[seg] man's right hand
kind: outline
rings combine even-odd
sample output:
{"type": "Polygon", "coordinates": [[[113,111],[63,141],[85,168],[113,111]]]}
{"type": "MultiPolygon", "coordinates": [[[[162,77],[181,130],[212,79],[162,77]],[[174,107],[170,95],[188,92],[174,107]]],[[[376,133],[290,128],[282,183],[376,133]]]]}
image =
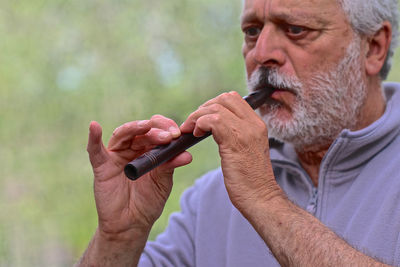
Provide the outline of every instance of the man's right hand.
{"type": "Polygon", "coordinates": [[[153,224],[161,214],[172,187],[172,175],[175,168],[190,163],[192,158],[188,152],[183,153],[135,181],[128,180],[123,171],[125,165],[145,152],[158,145],[166,144],[181,134],[179,128],[175,122],[160,115],[155,115],[150,120],[129,122],[117,128],[110,139],[107,148],[102,144],[102,128],[96,121],[90,124],[88,144],[87,148],[94,175],[94,192],[98,216],[98,229],[96,233],[106,240],[129,242],[137,239],[137,233],[142,233],[146,236],[138,239],[145,240],[153,224]]]}

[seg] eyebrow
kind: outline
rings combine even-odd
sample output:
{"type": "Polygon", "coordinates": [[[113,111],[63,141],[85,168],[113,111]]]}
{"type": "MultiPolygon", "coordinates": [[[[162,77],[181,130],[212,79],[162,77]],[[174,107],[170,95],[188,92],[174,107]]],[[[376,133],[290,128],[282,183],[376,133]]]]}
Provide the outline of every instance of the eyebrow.
{"type": "MultiPolygon", "coordinates": [[[[305,22],[309,22],[313,24],[317,24],[320,26],[325,26],[329,24],[328,20],[309,12],[301,12],[297,11],[293,12],[293,11],[289,13],[287,12],[277,12],[273,13],[270,17],[270,19],[274,21],[285,22],[291,24],[304,24],[305,22]]],[[[260,20],[260,19],[254,11],[246,11],[248,12],[244,12],[241,16],[241,23],[252,21],[260,20]]]]}
{"type": "Polygon", "coordinates": [[[248,12],[243,12],[240,17],[241,24],[242,23],[248,21],[253,21],[258,19],[257,16],[254,11],[246,11],[248,12]]]}
{"type": "Polygon", "coordinates": [[[294,24],[299,22],[302,23],[305,21],[310,21],[311,23],[315,23],[321,25],[325,25],[329,24],[328,20],[309,12],[293,12],[289,13],[285,12],[281,12],[273,14],[272,13],[272,18],[281,21],[289,22],[290,23],[294,23],[294,24]]]}

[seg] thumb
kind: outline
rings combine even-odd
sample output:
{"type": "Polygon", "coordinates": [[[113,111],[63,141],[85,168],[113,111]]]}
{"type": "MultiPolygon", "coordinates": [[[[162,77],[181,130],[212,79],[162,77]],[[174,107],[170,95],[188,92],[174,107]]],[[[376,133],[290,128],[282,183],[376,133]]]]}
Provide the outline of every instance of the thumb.
{"type": "Polygon", "coordinates": [[[89,155],[89,158],[93,168],[95,168],[105,163],[106,162],[108,158],[108,154],[106,150],[102,141],[102,129],[100,125],[95,121],[90,122],[89,131],[89,135],[87,147],[87,151],[89,155]]]}

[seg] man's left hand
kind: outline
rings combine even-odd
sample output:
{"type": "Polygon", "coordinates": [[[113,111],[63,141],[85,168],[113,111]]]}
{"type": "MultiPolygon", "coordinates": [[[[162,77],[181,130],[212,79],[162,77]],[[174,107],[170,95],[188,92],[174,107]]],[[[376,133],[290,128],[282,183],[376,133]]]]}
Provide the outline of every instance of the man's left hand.
{"type": "Polygon", "coordinates": [[[219,152],[221,159],[221,165],[227,190],[232,203],[243,213],[248,213],[255,201],[264,200],[273,197],[277,194],[283,194],[280,188],[276,183],[272,169],[269,155],[268,134],[267,128],[264,122],[237,92],[231,92],[229,93],[224,93],[200,106],[197,110],[190,115],[181,127],[181,131],[186,133],[191,132],[196,136],[201,136],[211,131],[214,139],[219,147],[219,152]]]}

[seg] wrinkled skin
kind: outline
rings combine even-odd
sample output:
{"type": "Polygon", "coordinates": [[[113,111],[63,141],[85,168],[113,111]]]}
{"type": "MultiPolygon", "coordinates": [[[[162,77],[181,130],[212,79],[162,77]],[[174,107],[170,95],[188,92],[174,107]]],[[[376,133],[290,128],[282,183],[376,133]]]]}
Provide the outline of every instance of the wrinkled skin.
{"type": "MultiPolygon", "coordinates": [[[[171,190],[173,169],[191,162],[190,154],[185,152],[134,182],[128,181],[123,172],[124,165],[156,145],[168,143],[182,132],[192,132],[199,137],[210,130],[218,146],[225,185],[232,202],[260,235],[282,266],[382,266],[352,248],[312,216],[288,201],[275,181],[269,157],[268,130],[265,124],[237,93],[231,92],[220,95],[204,104],[191,114],[179,130],[171,130],[177,127],[176,123],[161,116],[155,116],[144,122],[130,122],[116,129],[106,149],[101,141],[101,126],[95,122],[91,122],[88,146],[88,151],[94,174],[95,196],[99,222],[99,227],[80,263],[81,265],[122,266],[134,266],[138,261],[153,223],[160,215],[171,190]]],[[[246,0],[242,16],[242,29],[245,35],[243,49],[248,77],[261,66],[278,68],[285,75],[295,75],[302,81],[309,79],[315,71],[326,71],[339,62],[353,38],[351,28],[337,1],[327,0],[246,0]]],[[[368,91],[367,101],[362,113],[367,115],[359,120],[368,125],[378,118],[384,109],[384,101],[380,91],[380,82],[378,74],[385,58],[391,34],[390,24],[386,23],[373,39],[362,39],[360,65],[361,71],[365,74],[368,91]]],[[[277,116],[282,120],[289,120],[297,97],[289,91],[275,91],[271,98],[281,103],[281,108],[277,116]]],[[[314,164],[315,155],[311,155],[310,166],[305,162],[308,173],[318,173],[318,161],[314,164]]],[[[265,107],[260,109],[261,114],[269,111],[265,107]]],[[[316,149],[319,157],[325,151],[316,149]]]]}
{"type": "Polygon", "coordinates": [[[225,93],[203,104],[199,109],[191,114],[181,127],[182,132],[193,132],[195,136],[200,136],[209,131],[213,133],[214,140],[218,144],[222,170],[224,175],[225,183],[228,193],[232,202],[239,210],[243,211],[258,199],[263,199],[280,191],[279,187],[275,184],[269,157],[268,136],[266,125],[261,119],[241,97],[238,93],[234,92],[225,93]]]}
{"type": "Polygon", "coordinates": [[[148,121],[137,121],[127,123],[116,129],[111,138],[106,149],[102,143],[101,138],[101,126],[95,122],[91,122],[88,146],[87,148],[93,169],[95,197],[99,220],[99,228],[103,232],[109,234],[123,233],[135,228],[142,229],[149,229],[161,213],[172,188],[172,179],[173,169],[191,162],[191,155],[186,152],[159,168],[151,172],[134,182],[127,179],[123,171],[125,164],[157,145],[169,143],[173,137],[179,136],[180,132],[175,122],[162,116],[157,115],[148,121]]]}

